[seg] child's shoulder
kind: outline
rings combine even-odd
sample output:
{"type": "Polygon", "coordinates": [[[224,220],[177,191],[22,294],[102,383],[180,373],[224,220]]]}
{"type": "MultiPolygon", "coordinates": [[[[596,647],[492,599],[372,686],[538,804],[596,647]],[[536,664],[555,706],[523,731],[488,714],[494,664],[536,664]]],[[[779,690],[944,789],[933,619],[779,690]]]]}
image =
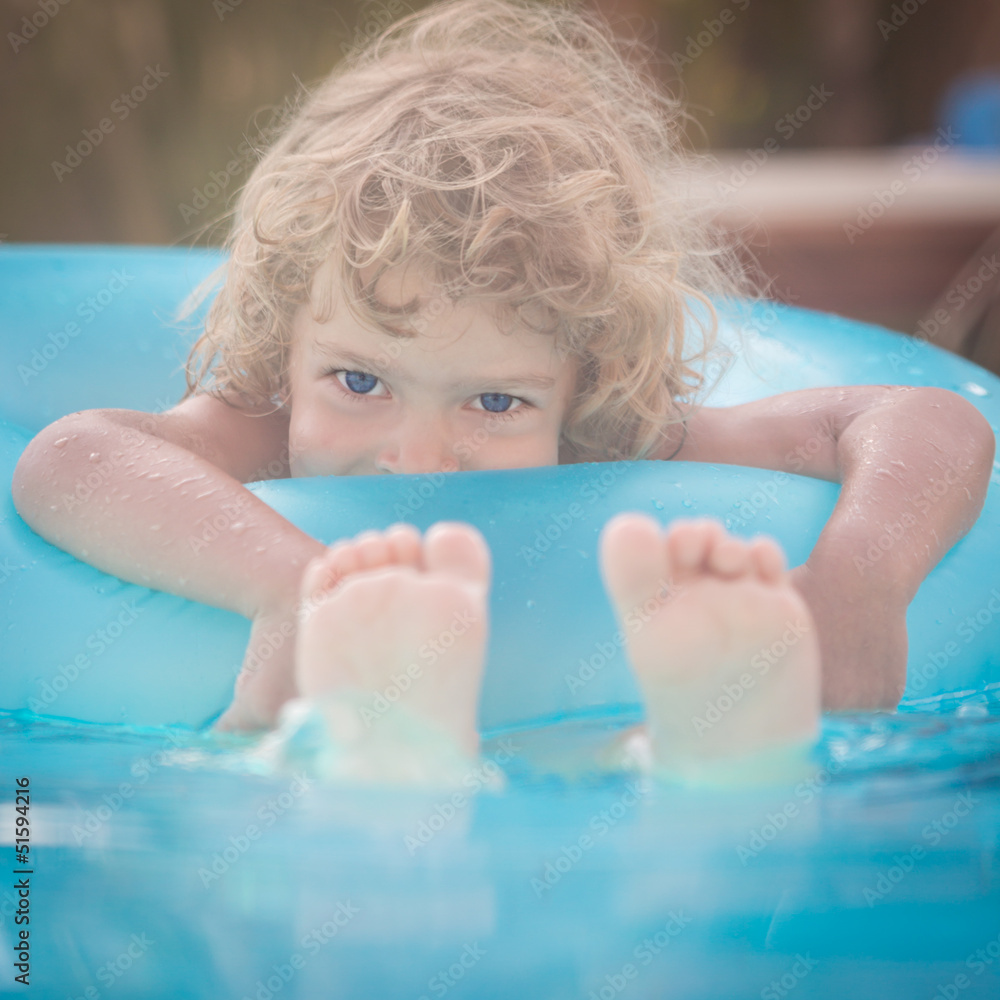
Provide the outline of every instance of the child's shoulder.
{"type": "Polygon", "coordinates": [[[198,391],[162,414],[164,431],[159,436],[168,437],[205,458],[243,483],[266,479],[285,478],[289,475],[288,447],[289,413],[287,408],[268,404],[253,403],[236,396],[198,391]]]}

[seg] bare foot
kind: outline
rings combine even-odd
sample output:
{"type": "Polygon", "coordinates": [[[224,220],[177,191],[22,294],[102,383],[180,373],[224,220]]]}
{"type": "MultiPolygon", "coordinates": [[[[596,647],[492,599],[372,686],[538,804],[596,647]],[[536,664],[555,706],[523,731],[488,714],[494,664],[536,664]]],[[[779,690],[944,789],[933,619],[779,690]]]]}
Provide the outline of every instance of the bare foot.
{"type": "Polygon", "coordinates": [[[705,519],[674,522],[665,533],[651,517],[632,513],[616,516],[605,527],[600,542],[602,576],[626,637],[630,660],[646,699],[649,738],[654,766],[683,777],[702,778],[715,772],[738,774],[742,760],[780,762],[784,752],[798,759],[798,751],[816,738],[820,711],[820,658],[817,638],[808,606],[790,582],[780,547],[770,539],[758,538],[749,543],[730,535],[720,523],[705,519]]]}
{"type": "Polygon", "coordinates": [[[309,565],[303,577],[301,614],[295,657],[296,682],[301,695],[308,699],[347,694],[358,710],[364,728],[392,726],[397,703],[439,733],[451,735],[463,752],[474,756],[478,751],[477,712],[485,652],[490,557],[486,543],[477,530],[468,524],[439,522],[422,537],[412,525],[395,525],[385,532],[367,531],[350,540],[337,542],[309,565]]]}

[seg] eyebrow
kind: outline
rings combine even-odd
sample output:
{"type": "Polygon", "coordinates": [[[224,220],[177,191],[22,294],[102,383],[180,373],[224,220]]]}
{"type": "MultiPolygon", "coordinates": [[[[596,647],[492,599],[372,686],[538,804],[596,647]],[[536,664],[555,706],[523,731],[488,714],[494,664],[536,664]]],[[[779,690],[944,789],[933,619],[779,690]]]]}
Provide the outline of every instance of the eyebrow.
{"type": "MultiPolygon", "coordinates": [[[[349,369],[354,369],[381,377],[391,378],[398,373],[391,366],[380,362],[374,358],[367,357],[332,345],[319,342],[315,344],[317,353],[330,362],[340,364],[349,369]]],[[[510,387],[525,387],[541,391],[550,390],[556,385],[556,379],[550,376],[530,373],[510,373],[496,375],[488,374],[475,379],[475,383],[488,383],[510,387]]],[[[451,389],[459,389],[466,387],[472,383],[459,381],[448,384],[451,389]]]]}

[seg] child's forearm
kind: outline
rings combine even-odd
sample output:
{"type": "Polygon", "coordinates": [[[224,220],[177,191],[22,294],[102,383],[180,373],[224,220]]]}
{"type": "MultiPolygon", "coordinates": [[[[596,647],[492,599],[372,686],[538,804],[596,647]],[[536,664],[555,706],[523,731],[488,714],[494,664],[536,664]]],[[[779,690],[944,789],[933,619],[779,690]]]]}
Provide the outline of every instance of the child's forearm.
{"type": "Polygon", "coordinates": [[[990,425],[973,406],[954,393],[925,389],[902,393],[857,415],[836,439],[842,486],[840,499],[809,560],[836,570],[850,590],[866,590],[868,582],[883,592],[893,592],[907,605],[928,573],[975,522],[983,506],[992,469],[995,441],[990,425]]]}
{"type": "Polygon", "coordinates": [[[864,410],[836,435],[836,448],[842,488],[838,503],[806,563],[792,571],[793,581],[810,604],[819,634],[823,664],[823,701],[826,708],[894,708],[904,692],[907,673],[906,609],[926,575],[958,539],[972,526],[981,511],[992,467],[995,438],[987,422],[971,405],[953,393],[931,390],[893,393],[884,403],[864,410]]]}
{"type": "Polygon", "coordinates": [[[42,537],[102,570],[129,581],[255,617],[294,604],[300,575],[309,559],[323,551],[324,546],[295,527],[248,491],[239,481],[204,458],[175,443],[141,429],[140,413],[114,410],[114,418],[103,412],[86,411],[68,416],[44,429],[29,443],[16,468],[11,489],[19,514],[42,537]]]}

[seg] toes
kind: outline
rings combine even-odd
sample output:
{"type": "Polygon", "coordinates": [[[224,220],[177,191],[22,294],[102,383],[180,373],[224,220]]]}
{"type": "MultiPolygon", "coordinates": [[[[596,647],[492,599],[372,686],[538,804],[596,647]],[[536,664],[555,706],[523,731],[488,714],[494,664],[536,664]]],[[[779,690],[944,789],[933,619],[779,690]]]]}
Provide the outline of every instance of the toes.
{"type": "Polygon", "coordinates": [[[783,550],[772,538],[758,537],[749,544],[749,553],[752,565],[757,574],[762,581],[770,583],[776,583],[780,582],[785,572],[786,564],[783,550]]]}
{"type": "Polygon", "coordinates": [[[421,560],[421,546],[420,533],[414,526],[398,522],[384,531],[372,530],[363,531],[353,538],[339,542],[333,547],[338,555],[333,559],[334,569],[341,577],[360,571],[369,571],[392,565],[402,565],[419,568],[421,560]]]}
{"type": "Polygon", "coordinates": [[[306,602],[318,600],[351,575],[396,566],[449,572],[480,584],[489,583],[490,557],[485,541],[471,525],[441,523],[434,526],[423,541],[418,530],[410,524],[396,523],[383,532],[372,530],[362,532],[352,539],[342,539],[333,544],[320,556],[310,562],[303,573],[300,596],[306,602]]]}
{"type": "Polygon", "coordinates": [[[743,540],[727,534],[718,539],[708,550],[706,563],[707,567],[719,576],[730,578],[746,575],[751,569],[751,563],[748,547],[743,540]]]}
{"type": "Polygon", "coordinates": [[[331,577],[327,563],[327,553],[313,559],[308,563],[303,573],[300,584],[300,598],[304,602],[322,595],[329,587],[327,581],[331,577]]]}
{"type": "Polygon", "coordinates": [[[378,568],[390,562],[391,557],[390,546],[383,532],[372,530],[362,532],[355,537],[353,544],[360,569],[367,570],[378,568]]]}
{"type": "Polygon", "coordinates": [[[348,543],[340,541],[326,548],[324,553],[310,561],[303,573],[300,589],[300,594],[303,599],[318,598],[333,588],[342,576],[340,567],[344,564],[345,549],[348,543]]]}
{"type": "Polygon", "coordinates": [[[696,573],[704,568],[709,551],[724,537],[725,529],[718,522],[705,519],[677,521],[668,529],[667,542],[667,551],[672,569],[678,574],[696,573]]]}
{"type": "Polygon", "coordinates": [[[310,561],[304,570],[299,589],[299,601],[297,613],[301,619],[307,617],[338,585],[347,576],[358,568],[356,555],[353,544],[347,541],[339,541],[326,549],[324,553],[310,561]]]}
{"type": "Polygon", "coordinates": [[[644,514],[628,513],[614,516],[605,526],[599,539],[600,565],[605,587],[620,608],[629,608],[642,603],[668,583],[669,567],[663,538],[658,522],[644,514]]]}
{"type": "Polygon", "coordinates": [[[404,523],[398,523],[389,527],[385,533],[385,537],[389,547],[391,560],[400,565],[411,566],[416,569],[422,568],[422,543],[420,533],[417,528],[410,524],[404,523]]]}
{"type": "Polygon", "coordinates": [[[423,558],[424,566],[428,572],[450,574],[481,586],[488,586],[490,573],[490,553],[484,538],[472,525],[456,522],[437,522],[424,535],[423,558]]]}
{"type": "Polygon", "coordinates": [[[345,539],[334,543],[328,551],[328,562],[332,578],[331,587],[345,577],[360,570],[362,567],[355,544],[352,540],[345,539]]]}

